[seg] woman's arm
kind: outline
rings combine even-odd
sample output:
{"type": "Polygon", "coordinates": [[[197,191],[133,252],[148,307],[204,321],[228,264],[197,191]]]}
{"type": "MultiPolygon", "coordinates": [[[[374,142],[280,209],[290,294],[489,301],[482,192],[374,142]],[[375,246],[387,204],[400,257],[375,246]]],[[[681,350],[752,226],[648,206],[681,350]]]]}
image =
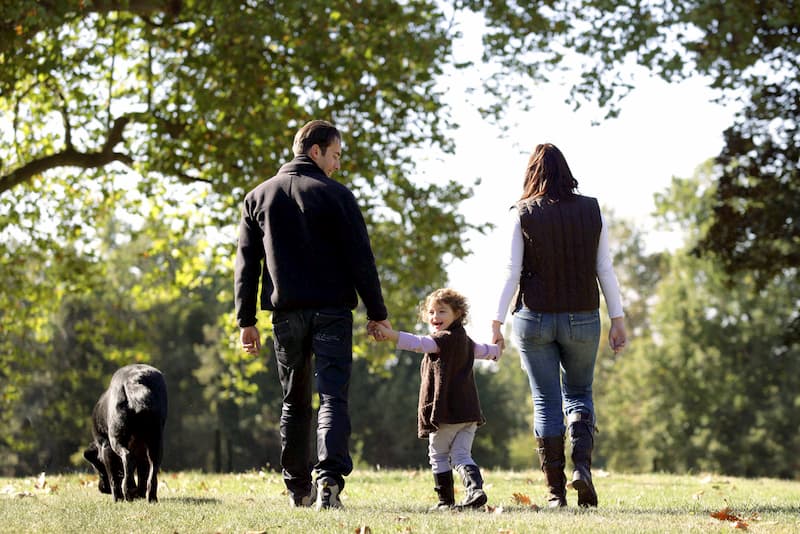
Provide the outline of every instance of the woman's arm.
{"type": "Polygon", "coordinates": [[[619,284],[613,268],[608,239],[609,234],[606,223],[601,214],[602,224],[598,246],[596,265],[597,276],[607,305],[609,316],[611,319],[624,316],[619,284]]]}
{"type": "Polygon", "coordinates": [[[598,279],[606,302],[611,324],[608,336],[609,346],[615,354],[619,353],[626,345],[627,336],[624,321],[624,315],[620,290],[618,281],[614,271],[609,247],[607,226],[601,213],[602,225],[598,247],[597,262],[596,270],[598,279]]]}
{"type": "Polygon", "coordinates": [[[501,326],[505,319],[511,302],[518,289],[522,268],[524,249],[524,243],[519,216],[516,210],[509,210],[508,228],[506,236],[506,248],[507,254],[500,293],[492,323],[492,343],[498,345],[501,353],[505,345],[504,337],[501,331],[501,326]]]}
{"type": "Polygon", "coordinates": [[[522,231],[519,217],[516,211],[511,211],[509,217],[507,233],[505,237],[507,244],[506,248],[507,254],[503,272],[503,276],[500,294],[495,311],[494,320],[500,323],[504,322],[512,299],[516,292],[519,282],[522,269],[524,246],[522,231]]]}

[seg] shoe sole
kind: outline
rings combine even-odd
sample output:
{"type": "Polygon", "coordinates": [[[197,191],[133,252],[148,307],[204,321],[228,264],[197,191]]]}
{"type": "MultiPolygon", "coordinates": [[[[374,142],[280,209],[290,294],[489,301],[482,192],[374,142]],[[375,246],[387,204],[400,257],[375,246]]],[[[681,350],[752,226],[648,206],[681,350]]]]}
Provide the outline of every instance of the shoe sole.
{"type": "Polygon", "coordinates": [[[485,494],[478,496],[474,501],[467,503],[462,503],[455,506],[458,510],[472,509],[476,509],[481,507],[485,505],[488,501],[488,496],[485,494]]]}
{"type": "Polygon", "coordinates": [[[583,507],[598,507],[597,499],[597,495],[592,484],[582,479],[572,480],[572,487],[578,492],[578,506],[583,507]]]}

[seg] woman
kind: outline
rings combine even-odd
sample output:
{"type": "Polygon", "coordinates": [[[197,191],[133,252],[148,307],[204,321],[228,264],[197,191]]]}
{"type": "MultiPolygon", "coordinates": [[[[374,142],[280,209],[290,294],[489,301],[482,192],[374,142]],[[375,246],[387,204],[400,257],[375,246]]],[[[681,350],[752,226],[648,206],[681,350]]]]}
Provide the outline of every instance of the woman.
{"type": "Polygon", "coordinates": [[[540,144],[534,149],[528,163],[523,185],[523,192],[514,209],[507,273],[492,326],[492,343],[504,344],[501,328],[515,291],[517,296],[513,311],[513,334],[528,376],[534,404],[534,429],[541,466],[550,493],[549,506],[566,506],[566,489],[564,441],[566,416],[572,448],[573,474],[572,487],[578,491],[578,506],[598,506],[590,471],[595,419],[592,392],[593,376],[601,329],[597,280],[602,288],[611,320],[608,344],[616,354],[625,346],[626,336],[619,286],[613,270],[608,244],[608,232],[596,199],[577,194],[578,183],[559,149],[551,144],[540,144]]]}

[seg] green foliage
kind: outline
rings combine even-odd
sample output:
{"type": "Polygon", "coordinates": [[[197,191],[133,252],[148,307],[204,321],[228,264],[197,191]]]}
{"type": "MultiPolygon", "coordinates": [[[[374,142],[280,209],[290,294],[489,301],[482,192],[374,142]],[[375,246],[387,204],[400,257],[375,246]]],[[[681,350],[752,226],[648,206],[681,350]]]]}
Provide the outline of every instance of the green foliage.
{"type": "Polygon", "coordinates": [[[798,477],[797,464],[791,459],[798,444],[795,430],[799,422],[796,410],[800,371],[797,344],[785,341],[785,321],[800,299],[796,270],[786,270],[764,285],[745,273],[732,282],[714,262],[692,256],[689,251],[708,229],[714,190],[708,186],[708,167],[693,179],[674,179],[672,189],[659,200],[659,211],[687,235],[686,247],[669,255],[654,292],[655,299],[647,335],[634,338],[629,351],[616,361],[601,395],[606,410],[620,417],[610,418],[602,436],[602,450],[610,468],[627,470],[712,471],[747,476],[798,477]]]}
{"type": "MultiPolygon", "coordinates": [[[[500,63],[502,72],[520,73],[535,80],[549,80],[564,70],[564,57],[580,65],[580,78],[571,87],[571,99],[577,107],[588,101],[606,109],[608,118],[618,115],[622,99],[635,87],[635,64],[671,82],[699,75],[708,78],[711,87],[720,90],[720,98],[744,103],[734,124],[724,133],[725,147],[717,158],[719,186],[715,189],[713,222],[694,252],[714,257],[733,279],[751,271],[763,284],[798,265],[800,245],[800,191],[798,173],[800,138],[800,66],[796,60],[800,52],[800,11],[796,1],[773,0],[709,2],[701,0],[652,2],[612,2],[607,0],[528,2],[490,2],[463,0],[457,4],[476,11],[485,10],[488,29],[484,59],[500,63]]],[[[515,108],[533,100],[528,82],[512,76],[498,80],[492,93],[504,100],[514,100],[515,108]]],[[[800,319],[795,317],[786,334],[795,341],[800,340],[800,319]]]]}
{"type": "MultiPolygon", "coordinates": [[[[200,2],[3,2],[0,20],[0,111],[0,259],[2,338],[0,342],[0,420],[10,428],[0,443],[3,468],[39,469],[41,454],[20,461],[17,453],[37,450],[46,430],[30,431],[28,412],[64,427],[60,444],[73,451],[100,387],[116,366],[135,360],[153,361],[169,375],[172,405],[184,415],[170,420],[168,450],[193,441],[208,444],[205,451],[170,459],[176,467],[220,468],[236,459],[236,467],[275,463],[275,456],[256,449],[275,450],[276,393],[270,354],[251,356],[240,351],[232,313],[231,268],[239,204],[246,190],[272,175],[289,156],[293,132],[310,117],[333,119],[345,136],[344,167],[338,178],[355,190],[370,228],[390,310],[411,310],[422,295],[445,282],[445,260],[466,256],[460,232],[484,227],[458,214],[458,205],[472,190],[448,178],[422,187],[407,180],[413,164],[407,149],[422,144],[444,151],[452,149],[443,132],[450,126],[433,81],[450,52],[450,42],[439,9],[429,1],[360,3],[310,1],[271,4],[200,2]],[[59,383],[61,418],[26,400],[59,383]],[[77,390],[85,359],[93,363],[76,410],[63,410],[77,390]],[[48,347],[65,339],[83,351],[71,359],[48,347]]],[[[378,370],[392,351],[369,343],[360,328],[356,335],[356,354],[378,370]]],[[[270,334],[268,314],[262,314],[261,329],[267,342],[270,334]]],[[[365,324],[363,309],[357,309],[357,324],[365,324]]],[[[51,465],[66,465],[62,456],[51,465]]]]}

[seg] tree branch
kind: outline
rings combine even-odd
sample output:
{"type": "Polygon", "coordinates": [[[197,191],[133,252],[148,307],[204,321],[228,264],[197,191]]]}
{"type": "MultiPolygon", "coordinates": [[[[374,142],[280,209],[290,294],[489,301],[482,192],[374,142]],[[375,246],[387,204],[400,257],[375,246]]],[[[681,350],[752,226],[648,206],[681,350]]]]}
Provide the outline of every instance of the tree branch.
{"type": "Polygon", "coordinates": [[[133,164],[133,159],[126,154],[113,151],[114,147],[122,141],[123,131],[130,120],[129,116],[122,116],[117,118],[109,131],[107,140],[100,151],[90,152],[80,152],[76,150],[69,143],[62,151],[33,160],[6,175],[0,176],[0,194],[48,170],[60,167],[98,168],[115,161],[119,161],[129,166],[133,164]]]}

